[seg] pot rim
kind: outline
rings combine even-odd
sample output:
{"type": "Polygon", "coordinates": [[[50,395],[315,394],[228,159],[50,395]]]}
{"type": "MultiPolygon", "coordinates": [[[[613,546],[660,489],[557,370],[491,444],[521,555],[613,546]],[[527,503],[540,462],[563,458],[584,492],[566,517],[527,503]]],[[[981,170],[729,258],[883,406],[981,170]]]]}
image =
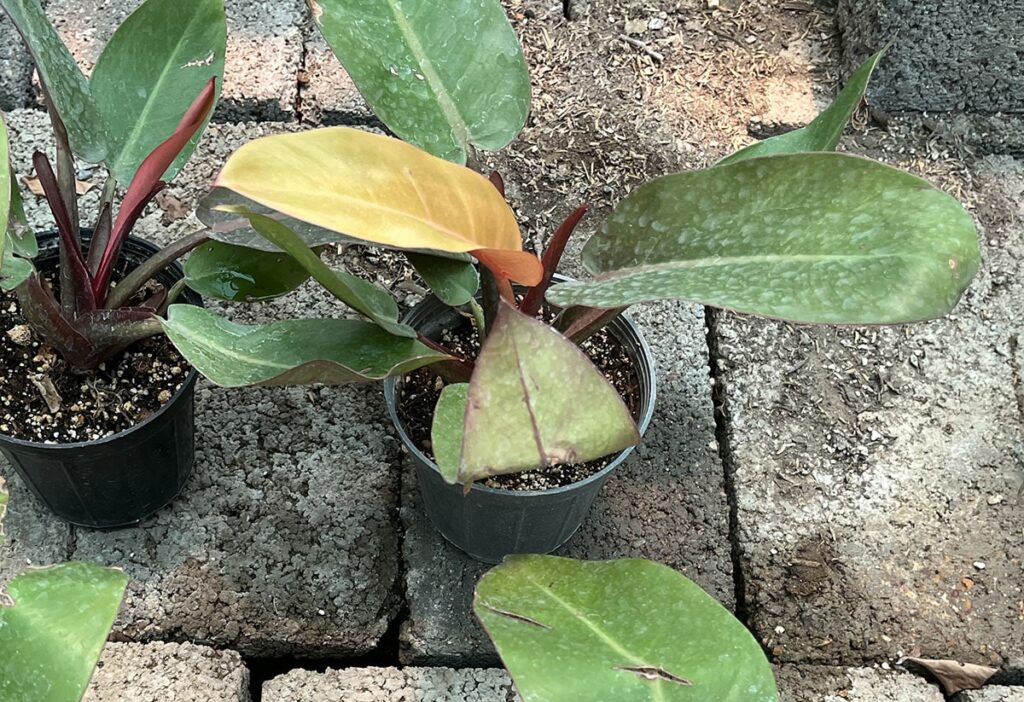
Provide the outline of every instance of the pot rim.
{"type": "MultiPolygon", "coordinates": [[[[651,349],[640,329],[628,315],[622,314],[607,327],[610,331],[618,336],[622,333],[632,333],[639,348],[639,360],[649,368],[649,398],[637,422],[637,426],[641,441],[621,451],[608,465],[587,478],[560,487],[534,491],[526,490],[507,490],[493,488],[474,482],[469,491],[527,498],[563,494],[605,479],[616,468],[627,459],[642,441],[653,417],[657,396],[657,381],[655,360],[651,349]],[[624,328],[615,329],[617,324],[624,328]]],[[[384,386],[385,400],[392,423],[396,429],[403,444],[414,456],[439,474],[440,472],[435,462],[423,453],[410,438],[397,413],[397,386],[398,378],[392,376],[385,379],[384,386]]],[[[556,274],[557,278],[564,280],[570,279],[556,274]]]]}
{"type": "MultiPolygon", "coordinates": [[[[192,366],[179,388],[158,410],[142,421],[116,433],[98,439],[66,443],[54,443],[24,440],[0,432],[0,443],[23,448],[56,452],[65,451],[76,451],[86,447],[102,446],[124,438],[142,429],[155,422],[180,401],[183,396],[192,392],[199,377],[198,371],[192,366]]],[[[153,247],[155,252],[159,250],[158,246],[147,240],[130,234],[126,240],[153,247]]],[[[166,268],[184,275],[184,271],[176,260],[166,268]]],[[[37,239],[57,237],[57,233],[50,231],[37,234],[37,239]]]]}

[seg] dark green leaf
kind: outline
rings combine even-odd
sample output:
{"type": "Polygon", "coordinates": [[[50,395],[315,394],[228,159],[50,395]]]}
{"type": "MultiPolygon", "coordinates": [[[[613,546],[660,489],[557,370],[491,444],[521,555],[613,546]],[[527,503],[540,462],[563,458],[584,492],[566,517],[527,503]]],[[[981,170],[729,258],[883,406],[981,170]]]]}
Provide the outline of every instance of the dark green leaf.
{"type": "Polygon", "coordinates": [[[507,145],[522,129],[529,110],[530,86],[526,63],[517,38],[498,0],[462,0],[456,3],[437,3],[426,0],[387,0],[371,3],[353,3],[346,0],[310,0],[316,23],[374,112],[397,135],[434,155],[465,164],[468,144],[495,151],[507,145]]]}
{"type": "Polygon", "coordinates": [[[24,40],[36,66],[43,86],[68,132],[71,148],[78,156],[91,163],[102,162],[107,154],[107,131],[85,78],[70,52],[46,16],[39,0],[0,0],[24,40]]]}
{"type": "Polygon", "coordinates": [[[585,245],[583,261],[595,280],[559,284],[550,290],[547,298],[557,306],[620,307],[640,302],[676,298],[734,310],[807,323],[883,324],[909,322],[939,317],[952,309],[978,269],[980,252],[973,220],[958,202],[921,179],[882,164],[849,155],[820,153],[769,156],[661,178],[638,188],[620,204],[604,228],[585,245]]]}
{"type": "Polygon", "coordinates": [[[474,298],[479,288],[480,280],[479,273],[467,255],[464,260],[417,253],[407,253],[407,258],[435,295],[447,305],[454,307],[466,304],[474,298]]]}
{"type": "Polygon", "coordinates": [[[473,609],[492,639],[524,702],[542,702],[595,699],[623,702],[777,702],[778,696],[772,670],[761,648],[743,624],[693,582],[662,564],[636,559],[599,562],[586,562],[548,556],[510,556],[503,564],[486,573],[477,586],[473,609]]]}
{"type": "Polygon", "coordinates": [[[871,57],[852,74],[846,86],[833,103],[807,126],[754,144],[743,149],[722,160],[718,165],[723,165],[751,158],[775,154],[826,151],[833,151],[838,144],[845,128],[863,98],[873,71],[885,53],[884,49],[871,57]]]}
{"type": "MultiPolygon", "coordinates": [[[[223,0],[147,0],[119,26],[97,61],[90,83],[93,96],[109,128],[109,150],[107,161],[116,178],[125,185],[131,181],[143,160],[173,132],[188,107],[212,77],[223,75],[226,40],[226,24],[223,0]]],[[[202,133],[201,128],[161,178],[169,182],[190,157],[202,133]]]]}
{"type": "Polygon", "coordinates": [[[209,242],[195,249],[185,264],[186,284],[204,297],[232,301],[247,301],[267,299],[283,295],[297,288],[309,278],[308,272],[286,253],[273,253],[217,242],[209,242]]]}
{"type": "Polygon", "coordinates": [[[449,358],[412,339],[395,336],[369,322],[345,319],[314,319],[292,320],[252,326],[233,323],[207,310],[189,305],[172,305],[163,326],[169,338],[190,363],[216,384],[228,387],[260,385],[341,384],[382,379],[390,375],[401,375],[422,366],[449,358]]]}

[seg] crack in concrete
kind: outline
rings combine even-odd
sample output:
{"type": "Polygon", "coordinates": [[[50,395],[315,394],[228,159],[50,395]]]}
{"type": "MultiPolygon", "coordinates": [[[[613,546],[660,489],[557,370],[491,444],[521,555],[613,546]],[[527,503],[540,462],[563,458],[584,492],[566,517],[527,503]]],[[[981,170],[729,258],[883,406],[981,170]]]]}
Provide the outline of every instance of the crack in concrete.
{"type": "Polygon", "coordinates": [[[743,565],[744,557],[740,534],[736,480],[736,469],[730,445],[727,396],[724,378],[719,366],[720,354],[718,342],[717,319],[719,311],[706,306],[705,313],[709,368],[712,384],[712,395],[716,442],[724,474],[724,482],[729,509],[729,539],[731,547],[736,608],[735,615],[751,632],[762,647],[769,651],[752,626],[750,609],[746,597],[746,581],[743,565]]]}

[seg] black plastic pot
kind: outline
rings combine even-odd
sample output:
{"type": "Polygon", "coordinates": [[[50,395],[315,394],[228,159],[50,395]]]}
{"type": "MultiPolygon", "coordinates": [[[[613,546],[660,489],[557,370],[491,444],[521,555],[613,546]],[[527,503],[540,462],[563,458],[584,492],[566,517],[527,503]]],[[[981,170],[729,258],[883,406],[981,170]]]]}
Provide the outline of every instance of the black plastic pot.
{"type": "MultiPolygon", "coordinates": [[[[144,421],[122,432],[94,441],[63,444],[46,444],[20,440],[0,434],[0,450],[40,501],[61,519],[79,526],[102,529],[131,526],[153,514],[173,500],[182,490],[192,470],[194,459],[194,389],[198,374],[192,369],[181,387],[163,407],[144,421]]],[[[123,274],[157,251],[158,247],[132,236],[123,245],[119,274],[123,274]]],[[[39,235],[40,253],[35,262],[42,271],[56,264],[58,254],[56,234],[39,235]]],[[[181,267],[176,264],[157,275],[157,280],[168,287],[184,276],[181,267]]],[[[202,304],[199,296],[186,288],[179,299],[190,304],[202,304]]],[[[89,233],[83,231],[83,240],[87,242],[89,233]]]]}
{"type": "MultiPolygon", "coordinates": [[[[507,555],[519,553],[549,553],[570,539],[585,519],[595,498],[608,477],[632,452],[632,448],[623,451],[607,466],[589,478],[567,486],[541,491],[497,490],[475,483],[467,495],[461,485],[449,485],[442,478],[435,464],[410,439],[397,413],[397,379],[390,378],[385,381],[385,397],[389,413],[403,443],[411,455],[418,479],[423,504],[432,523],[445,539],[475,559],[489,563],[498,563],[507,555]]],[[[633,323],[623,315],[607,327],[612,335],[624,346],[635,365],[640,381],[640,407],[638,427],[642,437],[653,415],[656,393],[654,362],[650,349],[633,323]]],[[[432,296],[411,311],[404,321],[431,338],[439,338],[442,332],[464,320],[459,314],[432,296]]]]}

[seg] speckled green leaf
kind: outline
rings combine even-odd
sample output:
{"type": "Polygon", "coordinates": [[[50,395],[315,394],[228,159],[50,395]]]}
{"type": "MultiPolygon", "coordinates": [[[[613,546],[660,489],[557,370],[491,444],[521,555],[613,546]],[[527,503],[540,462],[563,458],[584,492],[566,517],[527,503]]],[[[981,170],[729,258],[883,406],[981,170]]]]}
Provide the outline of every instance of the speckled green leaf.
{"type": "MultiPolygon", "coordinates": [[[[17,177],[11,169],[9,173],[10,183],[10,208],[7,220],[8,226],[6,234],[7,244],[15,254],[28,258],[34,258],[38,253],[38,244],[34,232],[28,223],[17,177]]],[[[0,242],[0,249],[4,248],[0,242]]]]}
{"type": "Polygon", "coordinates": [[[871,57],[852,74],[847,84],[830,106],[805,127],[756,143],[741,150],[722,160],[718,165],[722,165],[752,158],[774,154],[829,151],[835,150],[846,126],[863,98],[872,73],[884,54],[884,49],[871,57]]]}
{"type": "Polygon", "coordinates": [[[377,116],[397,135],[434,155],[460,163],[466,162],[468,143],[490,151],[504,147],[520,132],[529,113],[530,87],[526,63],[517,38],[498,0],[455,0],[438,4],[435,0],[377,0],[355,3],[345,0],[309,0],[315,22],[377,116]]]}
{"type": "Polygon", "coordinates": [[[39,74],[40,79],[69,135],[70,146],[76,155],[93,164],[103,161],[107,153],[107,131],[85,78],[70,52],[46,16],[39,0],[0,0],[0,4],[7,12],[23,38],[39,74]]]}
{"type": "Polygon", "coordinates": [[[447,305],[455,307],[466,304],[475,297],[480,285],[479,273],[467,255],[460,259],[417,253],[407,253],[407,258],[434,294],[447,305]]]}
{"type": "Polygon", "coordinates": [[[524,702],[549,702],[567,700],[614,700],[618,702],[777,702],[778,697],[772,669],[756,640],[738,620],[696,584],[664,565],[640,559],[587,562],[549,556],[512,556],[483,576],[476,589],[473,609],[493,641],[524,702]]]}
{"type": "Polygon", "coordinates": [[[660,178],[637,189],[621,203],[601,231],[586,244],[582,260],[595,279],[556,285],[546,296],[554,305],[612,308],[640,302],[673,298],[799,322],[860,324],[909,322],[938,317],[952,309],[978,269],[980,254],[974,221],[957,201],[921,179],[885,165],[850,155],[821,153],[771,156],[660,178]]]}
{"type": "MultiPolygon", "coordinates": [[[[223,76],[226,45],[226,24],[223,0],[147,0],[120,25],[98,59],[90,81],[93,96],[109,130],[107,163],[115,176],[123,185],[129,183],[142,162],[157,146],[171,135],[189,106],[213,76],[223,76]]],[[[190,156],[203,132],[201,128],[164,174],[164,181],[173,178],[190,156]]]]}
{"type": "Polygon", "coordinates": [[[463,437],[463,429],[469,389],[469,383],[458,383],[444,386],[436,406],[432,424],[431,443],[435,461],[441,474],[447,482],[454,484],[458,479],[459,466],[463,437]]]}
{"type": "Polygon", "coordinates": [[[309,278],[308,272],[289,255],[282,252],[268,252],[214,241],[206,243],[194,250],[185,264],[185,276],[186,284],[204,297],[232,301],[250,301],[267,299],[283,295],[297,288],[309,278]]]}
{"type": "Polygon", "coordinates": [[[503,301],[478,359],[471,378],[458,480],[466,485],[487,476],[531,470],[550,464],[585,462],[620,451],[640,441],[636,425],[617,391],[575,344],[534,318],[527,317],[503,301]]]}
{"type": "Polygon", "coordinates": [[[30,570],[14,578],[6,589],[13,606],[0,607],[0,699],[15,702],[73,702],[80,699],[90,679],[119,607],[128,579],[120,570],[78,562],[30,570]]]}
{"type": "Polygon", "coordinates": [[[298,236],[282,223],[268,217],[248,212],[239,212],[247,217],[257,232],[282,250],[286,252],[318,282],[340,301],[371,319],[383,329],[394,335],[415,338],[416,334],[412,328],[398,321],[398,306],[386,290],[345,272],[332,270],[298,236]]]}
{"type": "Polygon", "coordinates": [[[162,321],[167,336],[189,362],[214,383],[228,387],[262,385],[343,384],[381,379],[390,375],[401,375],[422,366],[448,358],[413,339],[393,336],[370,322],[348,319],[301,319],[251,326],[234,323],[204,309],[189,305],[171,305],[167,319],[162,321]]]}

